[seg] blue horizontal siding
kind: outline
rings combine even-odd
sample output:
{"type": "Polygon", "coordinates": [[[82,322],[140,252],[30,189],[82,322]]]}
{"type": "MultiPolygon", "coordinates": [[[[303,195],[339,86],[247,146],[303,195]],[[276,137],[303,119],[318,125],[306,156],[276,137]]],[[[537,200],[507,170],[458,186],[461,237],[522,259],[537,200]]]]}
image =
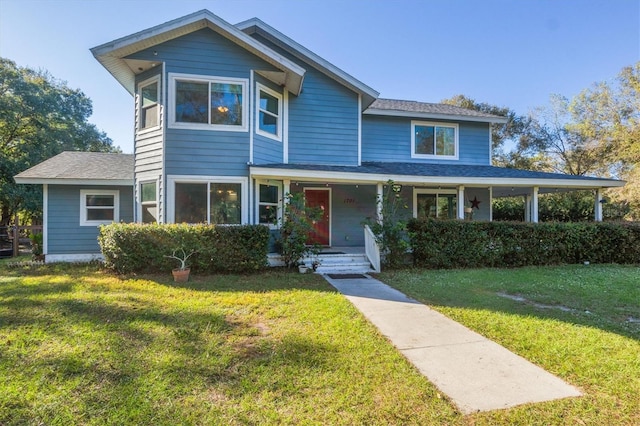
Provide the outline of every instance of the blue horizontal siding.
{"type": "Polygon", "coordinates": [[[229,132],[175,129],[168,129],[166,134],[167,139],[173,142],[166,144],[165,170],[167,175],[214,175],[247,176],[247,164],[249,157],[249,149],[248,132],[229,132]]]}
{"type": "MultiPolygon", "coordinates": [[[[414,162],[419,163],[461,164],[490,165],[490,140],[489,125],[485,123],[463,122],[459,123],[459,160],[419,159],[411,158],[411,118],[404,118],[364,115],[362,129],[362,161],[414,162]]],[[[423,120],[443,122],[443,120],[423,120]]]]}
{"type": "Polygon", "coordinates": [[[357,94],[324,74],[312,65],[295,57],[257,34],[252,34],[253,38],[304,67],[306,71],[302,91],[298,96],[290,95],[289,100],[289,162],[296,164],[317,164],[358,165],[358,121],[359,115],[357,94]]]}
{"type": "Polygon", "coordinates": [[[98,228],[94,226],[80,226],[80,189],[112,189],[119,190],[120,212],[120,222],[133,222],[133,188],[118,186],[113,187],[101,186],[84,186],[48,185],[48,221],[47,225],[48,235],[48,254],[96,254],[101,252],[97,240],[98,228]]]}
{"type": "Polygon", "coordinates": [[[358,165],[358,99],[357,95],[314,69],[309,69],[305,77],[303,92],[297,97],[291,95],[289,105],[289,162],[301,164],[321,164],[358,165]]]}

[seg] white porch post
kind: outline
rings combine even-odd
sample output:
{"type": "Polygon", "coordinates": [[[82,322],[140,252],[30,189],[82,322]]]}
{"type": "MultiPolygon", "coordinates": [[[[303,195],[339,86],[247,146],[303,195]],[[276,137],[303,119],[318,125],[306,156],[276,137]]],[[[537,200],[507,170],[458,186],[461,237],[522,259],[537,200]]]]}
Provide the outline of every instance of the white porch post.
{"type": "Polygon", "coordinates": [[[250,224],[254,224],[257,222],[254,222],[254,217],[258,215],[256,213],[254,216],[254,212],[255,212],[257,208],[254,204],[254,188],[256,188],[259,186],[255,185],[254,187],[254,179],[250,175],[249,178],[249,222],[250,224]]]}
{"type": "Polygon", "coordinates": [[[535,186],[534,188],[533,186],[532,199],[532,203],[531,208],[532,206],[531,217],[531,221],[535,223],[538,223],[539,219],[538,204],[538,199],[539,187],[535,186]]]}
{"type": "Polygon", "coordinates": [[[461,220],[465,219],[465,197],[464,193],[465,193],[464,189],[465,189],[463,185],[459,185],[461,186],[458,186],[458,193],[457,214],[457,218],[461,220]]]}
{"type": "Polygon", "coordinates": [[[525,214],[525,222],[531,222],[531,198],[527,193],[525,196],[524,194],[524,198],[525,208],[524,206],[525,214]]]}
{"type": "Polygon", "coordinates": [[[283,193],[284,203],[288,203],[287,195],[290,194],[290,189],[291,181],[287,179],[283,180],[283,193]]]}
{"type": "Polygon", "coordinates": [[[489,221],[493,221],[493,202],[492,204],[493,198],[493,187],[489,187],[488,190],[489,188],[489,221]]]}
{"type": "Polygon", "coordinates": [[[376,204],[376,208],[377,218],[378,222],[382,222],[383,218],[382,217],[382,205],[384,193],[383,192],[383,185],[382,183],[378,183],[376,192],[377,192],[376,204]]]}
{"type": "Polygon", "coordinates": [[[600,223],[603,219],[602,197],[602,189],[598,188],[595,193],[595,197],[594,220],[600,223]]]}

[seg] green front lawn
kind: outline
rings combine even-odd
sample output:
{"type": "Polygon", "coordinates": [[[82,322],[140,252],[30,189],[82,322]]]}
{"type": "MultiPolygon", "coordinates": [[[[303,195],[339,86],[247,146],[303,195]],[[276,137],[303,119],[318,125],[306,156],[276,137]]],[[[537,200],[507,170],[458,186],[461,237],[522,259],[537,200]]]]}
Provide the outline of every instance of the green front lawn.
{"type": "Polygon", "coordinates": [[[382,273],[379,278],[403,292],[506,347],[578,387],[585,393],[585,397],[519,407],[480,415],[475,420],[484,424],[523,424],[640,425],[640,267],[604,265],[573,265],[563,267],[429,271],[419,270],[382,273]]]}
{"type": "Polygon", "coordinates": [[[344,298],[335,292],[321,277],[273,271],[260,275],[195,276],[187,285],[175,285],[167,275],[119,278],[89,266],[45,266],[11,269],[0,261],[0,425],[27,424],[156,424],[421,424],[640,424],[640,325],[632,320],[640,317],[640,268],[603,266],[460,271],[409,271],[381,274],[382,279],[504,345],[584,390],[584,397],[463,416],[384,339],[344,298]],[[497,292],[528,299],[526,303],[502,297],[497,292]]]}
{"type": "Polygon", "coordinates": [[[244,424],[426,424],[454,422],[458,417],[454,409],[383,337],[340,295],[319,276],[274,271],[254,276],[229,275],[200,277],[182,287],[171,282],[170,274],[124,279],[105,274],[92,267],[48,266],[20,270],[0,269],[0,425],[28,424],[65,425],[80,424],[113,425],[244,424]]]}

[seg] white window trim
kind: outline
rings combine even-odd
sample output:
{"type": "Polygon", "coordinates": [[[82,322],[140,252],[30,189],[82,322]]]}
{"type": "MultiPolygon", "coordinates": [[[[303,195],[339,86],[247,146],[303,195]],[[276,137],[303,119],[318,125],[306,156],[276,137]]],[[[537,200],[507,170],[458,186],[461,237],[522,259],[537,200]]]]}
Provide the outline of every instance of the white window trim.
{"type": "Polygon", "coordinates": [[[94,190],[88,189],[86,190],[80,190],[80,226],[96,226],[104,224],[116,223],[119,222],[119,190],[100,190],[98,189],[94,190]],[[114,199],[114,206],[112,207],[114,211],[114,216],[113,220],[88,220],[87,217],[86,195],[113,195],[114,199]]]}
{"type": "Polygon", "coordinates": [[[255,113],[255,119],[256,127],[255,125],[256,134],[281,142],[282,142],[283,126],[283,95],[259,83],[256,83],[255,113]],[[278,101],[277,129],[277,134],[273,134],[260,129],[260,113],[264,112],[269,115],[273,116],[273,113],[260,109],[260,92],[264,92],[269,95],[275,97],[278,101]]]}
{"type": "MultiPolygon", "coordinates": [[[[138,193],[137,198],[138,204],[137,202],[138,207],[137,212],[138,222],[142,224],[142,212],[143,206],[148,205],[155,204],[159,212],[159,204],[158,200],[159,196],[159,181],[156,179],[150,179],[148,180],[141,180],[138,184],[138,193]],[[144,202],[142,200],[142,184],[149,184],[154,182],[156,186],[156,200],[153,202],[148,202],[150,201],[144,202]]],[[[160,223],[159,218],[157,218],[155,223],[160,223]]]]}
{"type": "MultiPolygon", "coordinates": [[[[438,196],[439,195],[456,195],[456,202],[458,206],[460,202],[459,195],[457,189],[434,189],[418,188],[414,188],[413,193],[413,218],[417,218],[418,210],[418,202],[417,204],[419,194],[429,194],[438,196]]],[[[456,215],[457,217],[457,210],[456,215]]]]}
{"type": "Polygon", "coordinates": [[[138,106],[137,116],[136,131],[138,135],[143,134],[160,129],[161,125],[161,112],[162,106],[160,102],[160,87],[161,89],[160,80],[160,75],[155,76],[143,81],[138,84],[137,101],[137,108],[138,106]],[[158,105],[157,112],[157,121],[158,125],[153,127],[145,128],[144,129],[140,127],[142,123],[141,119],[142,115],[142,89],[147,86],[152,84],[157,82],[157,97],[158,101],[155,103],[158,105]]]}
{"type": "Polygon", "coordinates": [[[411,120],[411,158],[431,159],[446,160],[459,160],[459,125],[456,123],[436,122],[420,121],[411,120]],[[416,132],[415,130],[416,126],[424,126],[443,127],[454,128],[455,155],[421,154],[416,154],[416,142],[415,138],[416,132]]]}
{"type": "MultiPolygon", "coordinates": [[[[175,189],[176,183],[235,183],[241,185],[241,203],[242,207],[241,214],[241,224],[248,224],[249,203],[248,189],[249,185],[248,178],[244,177],[216,176],[202,176],[180,175],[168,175],[167,180],[166,198],[167,200],[166,208],[167,218],[167,223],[175,223],[175,189]]],[[[209,210],[210,206],[208,201],[207,218],[210,216],[209,210]]]]}
{"type": "Polygon", "coordinates": [[[283,204],[283,191],[282,184],[279,182],[273,183],[269,181],[265,180],[257,180],[255,187],[255,201],[256,199],[255,208],[255,223],[259,225],[259,211],[260,205],[268,205],[277,207],[277,224],[268,224],[270,229],[279,229],[282,220],[283,204]],[[276,186],[278,189],[278,199],[277,203],[261,203],[260,198],[260,185],[276,186]]]}
{"type": "Polygon", "coordinates": [[[177,73],[169,73],[168,101],[169,109],[169,128],[221,131],[242,132],[247,132],[249,127],[248,122],[248,108],[249,102],[248,79],[222,77],[216,76],[197,75],[177,73]],[[198,123],[185,123],[176,121],[176,112],[175,107],[176,93],[176,81],[186,81],[204,83],[213,83],[236,84],[242,85],[242,126],[198,123]]]}

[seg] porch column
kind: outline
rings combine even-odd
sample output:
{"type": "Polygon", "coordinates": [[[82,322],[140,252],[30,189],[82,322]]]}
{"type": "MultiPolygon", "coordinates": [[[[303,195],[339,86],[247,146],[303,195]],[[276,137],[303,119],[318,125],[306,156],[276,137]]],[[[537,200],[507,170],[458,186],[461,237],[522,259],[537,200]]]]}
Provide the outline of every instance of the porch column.
{"type": "Polygon", "coordinates": [[[602,195],[602,190],[603,189],[599,188],[596,190],[595,197],[594,220],[597,222],[601,222],[603,219],[603,211],[602,204],[603,200],[602,195]]]}
{"type": "Polygon", "coordinates": [[[461,186],[458,186],[458,193],[457,214],[457,219],[462,220],[466,219],[465,218],[465,197],[464,193],[465,193],[464,189],[465,189],[463,185],[459,185],[461,186]]]}
{"type": "Polygon", "coordinates": [[[383,219],[382,214],[382,205],[384,193],[383,192],[383,183],[378,183],[377,186],[376,208],[377,218],[378,222],[382,222],[383,219]]]}
{"type": "Polygon", "coordinates": [[[489,188],[489,221],[493,221],[493,187],[489,187],[488,190],[489,188]]]}
{"type": "Polygon", "coordinates": [[[532,201],[531,206],[532,208],[531,213],[531,221],[535,223],[538,223],[539,219],[538,214],[538,199],[539,187],[535,186],[534,188],[533,186],[532,197],[532,201]]]}
{"type": "Polygon", "coordinates": [[[524,195],[524,205],[525,203],[524,210],[525,210],[524,214],[525,218],[525,222],[531,222],[531,197],[527,194],[528,195],[524,195]]]}
{"type": "Polygon", "coordinates": [[[290,194],[290,189],[291,181],[287,179],[283,180],[283,204],[288,204],[288,199],[287,195],[290,194]]]}

